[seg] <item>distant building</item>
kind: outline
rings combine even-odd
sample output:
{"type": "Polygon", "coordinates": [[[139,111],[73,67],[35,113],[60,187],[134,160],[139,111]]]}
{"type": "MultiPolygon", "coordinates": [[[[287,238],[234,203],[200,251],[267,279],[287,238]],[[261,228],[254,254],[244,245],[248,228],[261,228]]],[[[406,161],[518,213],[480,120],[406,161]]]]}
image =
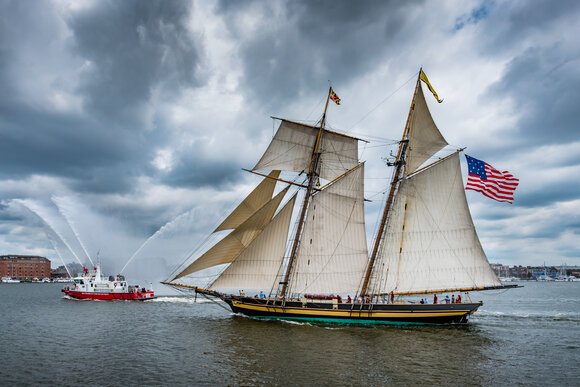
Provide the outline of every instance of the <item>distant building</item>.
{"type": "Polygon", "coordinates": [[[51,270],[51,278],[67,278],[70,276],[69,275],[65,266],[63,265],[51,270]]]}
{"type": "Polygon", "coordinates": [[[35,278],[41,279],[44,278],[50,278],[51,274],[51,262],[47,258],[38,256],[10,255],[0,256],[0,277],[10,277],[21,280],[29,280],[35,278]]]}
{"type": "Polygon", "coordinates": [[[55,279],[58,278],[69,278],[69,274],[74,277],[83,271],[83,266],[75,262],[73,262],[66,265],[62,265],[56,268],[51,270],[51,278],[55,279]]]}
{"type": "Polygon", "coordinates": [[[508,265],[498,264],[491,264],[491,266],[496,275],[501,278],[507,277],[511,276],[509,274],[509,267],[508,265]]]}
{"type": "Polygon", "coordinates": [[[519,266],[514,266],[510,268],[510,277],[514,277],[522,279],[527,279],[532,276],[531,275],[530,271],[529,273],[528,267],[523,267],[525,266],[517,265],[519,266]]]}
{"type": "Polygon", "coordinates": [[[500,264],[491,264],[492,268],[498,277],[503,278],[510,278],[529,279],[532,275],[531,271],[530,271],[529,267],[521,266],[522,265],[515,266],[511,266],[500,264]]]}

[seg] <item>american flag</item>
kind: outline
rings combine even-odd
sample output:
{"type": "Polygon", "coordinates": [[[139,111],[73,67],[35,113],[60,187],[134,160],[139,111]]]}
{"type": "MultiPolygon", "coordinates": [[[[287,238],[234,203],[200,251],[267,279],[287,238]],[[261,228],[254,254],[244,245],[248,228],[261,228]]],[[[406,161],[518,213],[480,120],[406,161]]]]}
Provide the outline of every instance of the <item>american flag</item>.
{"type": "Polygon", "coordinates": [[[465,155],[467,160],[468,170],[468,176],[466,190],[474,190],[479,192],[488,197],[497,201],[513,203],[514,197],[514,192],[519,183],[519,179],[515,177],[507,171],[500,172],[496,169],[487,163],[469,156],[465,155]]]}

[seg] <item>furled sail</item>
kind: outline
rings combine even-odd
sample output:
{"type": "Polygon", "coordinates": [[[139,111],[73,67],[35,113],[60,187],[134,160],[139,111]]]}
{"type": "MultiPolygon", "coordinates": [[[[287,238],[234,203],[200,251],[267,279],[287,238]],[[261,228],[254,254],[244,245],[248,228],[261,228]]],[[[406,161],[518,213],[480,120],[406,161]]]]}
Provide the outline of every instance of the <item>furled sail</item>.
{"type": "Polygon", "coordinates": [[[475,230],[464,192],[458,153],[456,153],[401,181],[398,193],[392,207],[381,251],[381,259],[378,263],[373,284],[370,289],[374,293],[424,293],[438,291],[449,291],[463,289],[481,289],[488,286],[497,286],[501,284],[488,262],[475,230]]]}
{"type": "Polygon", "coordinates": [[[327,293],[355,292],[358,288],[368,260],[364,215],[364,163],[359,165],[313,196],[309,209],[294,268],[291,278],[291,288],[293,293],[327,293]]]}
{"type": "Polygon", "coordinates": [[[177,275],[176,274],[175,279],[191,274],[204,269],[223,264],[230,263],[257,237],[271,220],[281,202],[289,187],[287,187],[279,193],[223,239],[202,255],[177,275]]]}
{"type": "Polygon", "coordinates": [[[270,289],[275,282],[283,260],[288,237],[289,227],[296,196],[295,194],[292,198],[266,227],[263,231],[225,270],[209,288],[213,290],[222,289],[270,289]]]}
{"type": "MultiPolygon", "coordinates": [[[[300,172],[307,171],[311,161],[312,153],[319,128],[314,127],[286,120],[282,120],[279,128],[266,151],[253,170],[279,170],[300,172]]],[[[332,180],[346,171],[358,165],[358,139],[324,129],[324,132],[320,146],[320,177],[327,180],[332,180]]]]}
{"type": "Polygon", "coordinates": [[[235,229],[271,199],[276,185],[277,179],[280,174],[280,170],[274,170],[260,183],[216,229],[215,231],[221,231],[229,229],[235,229]]]}
{"type": "Polygon", "coordinates": [[[406,160],[406,173],[411,174],[421,166],[426,161],[441,149],[447,145],[447,142],[442,135],[434,122],[427,105],[421,86],[419,84],[414,102],[414,107],[411,114],[409,126],[410,125],[408,137],[409,141],[406,160]]]}

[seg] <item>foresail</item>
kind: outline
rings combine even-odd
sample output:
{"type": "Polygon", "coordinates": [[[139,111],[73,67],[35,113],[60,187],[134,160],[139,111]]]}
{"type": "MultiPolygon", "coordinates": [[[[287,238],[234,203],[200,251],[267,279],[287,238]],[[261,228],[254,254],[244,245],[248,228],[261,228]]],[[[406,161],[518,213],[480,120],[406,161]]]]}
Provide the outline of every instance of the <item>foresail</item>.
{"type": "Polygon", "coordinates": [[[411,114],[409,133],[408,137],[409,141],[406,160],[406,171],[407,175],[411,174],[436,153],[448,144],[438,129],[430,113],[421,86],[419,84],[414,102],[414,107],[411,114]]]}
{"type": "Polygon", "coordinates": [[[280,170],[274,170],[241,202],[235,210],[231,212],[229,216],[218,226],[214,232],[230,229],[235,229],[271,199],[280,173],[280,170]]]}
{"type": "Polygon", "coordinates": [[[502,285],[488,263],[474,227],[463,187],[459,157],[457,153],[402,181],[390,214],[378,264],[371,288],[371,293],[414,293],[460,289],[480,289],[485,287],[502,285]]]}
{"type": "Polygon", "coordinates": [[[368,258],[364,218],[364,163],[350,171],[332,184],[315,195],[311,201],[293,272],[291,276],[291,292],[296,293],[355,293],[359,286],[368,258]]]}
{"type": "Polygon", "coordinates": [[[255,289],[270,289],[275,282],[284,257],[285,249],[288,237],[289,227],[296,196],[295,194],[291,199],[261,233],[225,270],[210,287],[211,290],[226,289],[232,290],[255,289]]]}
{"type": "MultiPolygon", "coordinates": [[[[282,120],[279,128],[266,151],[253,170],[279,170],[299,172],[308,171],[317,134],[319,129],[314,127],[289,121],[282,120]]],[[[320,175],[323,179],[332,180],[346,171],[358,165],[358,139],[324,129],[320,149],[321,153],[320,162],[320,175]]]]}
{"type": "Polygon", "coordinates": [[[201,270],[223,264],[230,263],[257,237],[271,220],[288,189],[288,187],[279,193],[223,239],[207,251],[177,275],[173,278],[176,279],[201,270]]]}

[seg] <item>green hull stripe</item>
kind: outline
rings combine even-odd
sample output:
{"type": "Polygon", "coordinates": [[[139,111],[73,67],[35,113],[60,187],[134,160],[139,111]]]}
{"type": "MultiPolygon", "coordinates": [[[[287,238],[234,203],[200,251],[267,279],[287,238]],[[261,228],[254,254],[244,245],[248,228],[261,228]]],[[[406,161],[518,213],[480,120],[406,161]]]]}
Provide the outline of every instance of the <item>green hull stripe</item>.
{"type": "Polygon", "coordinates": [[[325,323],[334,324],[361,325],[441,325],[436,323],[422,322],[413,322],[393,321],[377,320],[355,319],[326,318],[306,317],[302,317],[258,316],[244,316],[261,320],[285,320],[307,322],[325,323]]]}

